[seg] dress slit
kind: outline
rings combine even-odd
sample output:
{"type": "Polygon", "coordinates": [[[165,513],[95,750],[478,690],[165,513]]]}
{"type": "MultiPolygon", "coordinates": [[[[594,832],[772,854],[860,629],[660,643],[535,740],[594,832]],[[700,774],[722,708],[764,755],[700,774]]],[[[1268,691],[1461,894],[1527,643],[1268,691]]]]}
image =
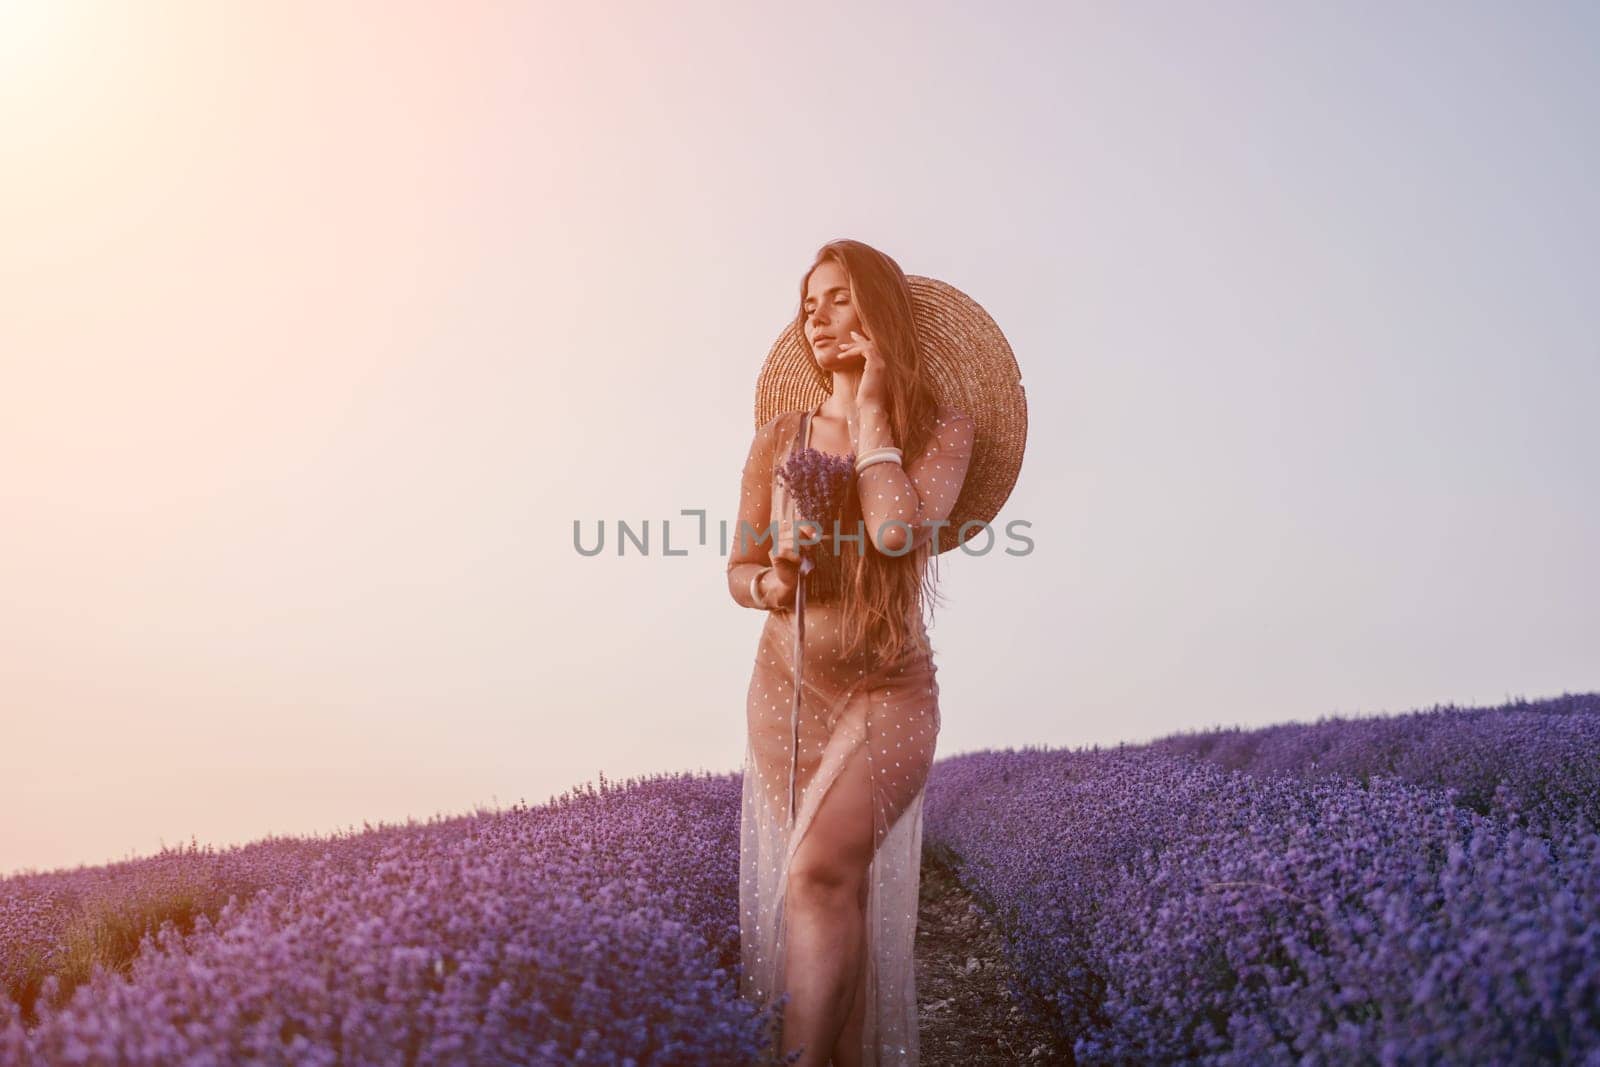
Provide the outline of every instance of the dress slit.
{"type": "MultiPolygon", "coordinates": [[[[800,802],[797,806],[793,829],[789,833],[784,866],[787,870],[805,839],[817,815],[849,760],[858,751],[866,748],[866,714],[864,709],[860,717],[860,733],[858,737],[846,714],[850,701],[860,690],[853,687],[838,703],[839,707],[819,762],[804,783],[799,785],[800,802]]],[[[874,833],[874,857],[878,836],[874,833]]],[[[869,783],[872,771],[868,762],[869,783]]]]}
{"type": "MultiPolygon", "coordinates": [[[[938,688],[931,656],[914,657],[845,682],[837,671],[832,685],[819,665],[817,686],[804,679],[796,779],[797,804],[792,827],[786,819],[788,772],[792,749],[790,711],[793,678],[783,651],[792,647],[792,635],[777,614],[769,617],[748,698],[750,739],[746,754],[741,821],[740,881],[742,992],[756,1003],[769,1004],[781,996],[787,953],[787,881],[793,859],[850,758],[868,759],[869,801],[873,851],[867,874],[864,953],[866,993],[862,1062],[870,1067],[918,1063],[914,949],[925,784],[939,728],[938,688]]],[[[818,661],[807,648],[807,675],[818,661]]]]}
{"type": "MultiPolygon", "coordinates": [[[[927,756],[893,779],[893,755],[906,744],[878,736],[873,711],[883,683],[857,685],[829,702],[839,710],[835,716],[805,715],[813,730],[803,731],[794,826],[786,826],[789,715],[782,700],[771,703],[769,735],[779,738],[764,754],[754,737],[747,753],[741,824],[741,992],[761,1004],[779,998],[787,957],[789,867],[851,757],[867,760],[869,811],[860,814],[872,823],[872,858],[867,866],[867,893],[861,963],[866,967],[866,1015],[862,1029],[862,1064],[917,1065],[917,1010],[914,950],[926,772],[938,726],[938,705],[926,702],[917,706],[927,756]]],[[[914,678],[931,682],[931,664],[914,678]]],[[[904,723],[888,735],[915,733],[904,723]]]]}

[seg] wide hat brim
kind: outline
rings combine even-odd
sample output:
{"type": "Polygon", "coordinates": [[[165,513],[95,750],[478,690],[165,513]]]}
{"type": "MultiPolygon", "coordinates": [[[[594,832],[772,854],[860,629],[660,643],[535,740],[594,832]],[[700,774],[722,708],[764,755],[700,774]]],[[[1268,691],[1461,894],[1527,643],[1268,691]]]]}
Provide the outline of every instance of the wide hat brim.
{"type": "MultiPolygon", "coordinates": [[[[1024,454],[1027,429],[1027,404],[1019,366],[1002,330],[979,304],[954,286],[933,278],[907,274],[924,371],[939,404],[969,414],[977,425],[969,470],[946,527],[939,528],[939,552],[948,551],[978,535],[994,520],[1016,484],[1024,454]]],[[[797,325],[791,320],[774,343],[758,375],[754,416],[757,430],[782,412],[812,410],[830,394],[829,379],[817,366],[797,325]]]]}

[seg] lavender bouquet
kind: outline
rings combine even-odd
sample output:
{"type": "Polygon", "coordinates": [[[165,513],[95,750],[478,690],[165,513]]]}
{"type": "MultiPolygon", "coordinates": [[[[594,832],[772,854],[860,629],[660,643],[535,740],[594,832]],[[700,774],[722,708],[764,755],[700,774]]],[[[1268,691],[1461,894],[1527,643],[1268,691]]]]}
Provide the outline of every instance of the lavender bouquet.
{"type": "MultiPolygon", "coordinates": [[[[854,471],[855,453],[841,456],[806,447],[795,452],[777,471],[777,476],[795,500],[799,517],[803,521],[828,524],[841,515],[854,471]]],[[[815,567],[810,551],[815,545],[801,544],[801,575],[809,573],[815,567]]]]}

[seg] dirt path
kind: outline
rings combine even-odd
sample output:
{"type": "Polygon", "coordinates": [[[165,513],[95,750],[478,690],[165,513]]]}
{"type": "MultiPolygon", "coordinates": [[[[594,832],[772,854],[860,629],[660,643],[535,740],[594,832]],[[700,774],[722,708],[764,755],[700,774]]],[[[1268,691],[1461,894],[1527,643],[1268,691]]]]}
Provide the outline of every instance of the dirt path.
{"type": "Polygon", "coordinates": [[[1072,1064],[1071,1049],[1053,1040],[1048,1031],[1028,1021],[1013,1002],[1006,983],[1012,972],[1001,956],[1001,939],[970,894],[963,890],[950,866],[931,850],[923,853],[916,949],[916,973],[922,1062],[930,1067],[1017,1064],[1072,1064]]]}

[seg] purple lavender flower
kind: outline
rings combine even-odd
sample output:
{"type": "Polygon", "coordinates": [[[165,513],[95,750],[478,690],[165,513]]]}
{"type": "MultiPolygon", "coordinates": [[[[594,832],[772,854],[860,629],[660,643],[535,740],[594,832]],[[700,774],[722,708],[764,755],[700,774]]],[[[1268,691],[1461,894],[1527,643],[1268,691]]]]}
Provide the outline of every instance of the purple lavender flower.
{"type": "MultiPolygon", "coordinates": [[[[777,476],[795,500],[800,520],[821,523],[826,531],[827,524],[842,514],[854,470],[856,457],[854,453],[841,456],[806,447],[793,454],[777,471],[777,476]]],[[[801,545],[801,574],[809,573],[814,567],[810,552],[814,545],[801,545]]]]}

